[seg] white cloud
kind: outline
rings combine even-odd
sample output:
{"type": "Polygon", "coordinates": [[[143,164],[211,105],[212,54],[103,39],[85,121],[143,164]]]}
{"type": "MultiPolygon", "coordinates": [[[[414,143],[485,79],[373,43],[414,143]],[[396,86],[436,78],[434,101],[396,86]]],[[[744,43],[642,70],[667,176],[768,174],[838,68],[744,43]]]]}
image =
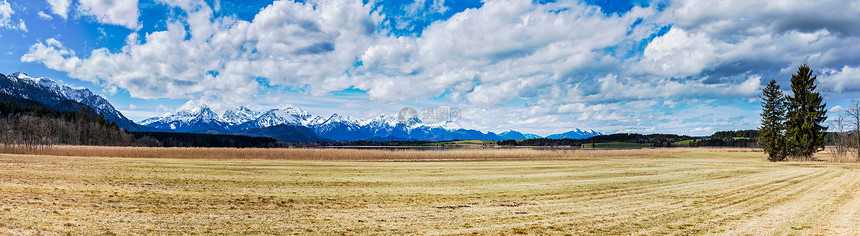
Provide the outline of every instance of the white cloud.
{"type": "Polygon", "coordinates": [[[683,77],[700,73],[704,68],[708,66],[717,59],[717,46],[703,33],[691,34],[680,28],[673,28],[664,35],[656,38],[644,49],[644,61],[649,65],[647,69],[663,75],[683,77]]]}
{"type": "Polygon", "coordinates": [[[129,110],[136,110],[137,106],[133,104],[129,104],[129,110]]]}
{"type": "Polygon", "coordinates": [[[79,5],[78,10],[84,15],[90,15],[95,17],[98,22],[105,24],[110,24],[123,26],[133,30],[137,30],[141,27],[138,21],[139,15],[138,4],[138,0],[79,0],[79,5]]]}
{"type": "Polygon", "coordinates": [[[159,104],[156,108],[156,113],[162,113],[170,111],[168,110],[170,109],[162,104],[159,104]]]}
{"type": "Polygon", "coordinates": [[[50,20],[54,18],[53,17],[47,14],[42,11],[40,11],[36,14],[38,14],[39,18],[46,20],[50,20]]]}
{"type": "Polygon", "coordinates": [[[108,85],[103,88],[102,91],[103,92],[112,96],[116,94],[119,90],[119,89],[117,86],[113,85],[108,85]]]}
{"type": "MultiPolygon", "coordinates": [[[[860,28],[856,27],[856,22],[860,22],[860,3],[850,1],[832,0],[797,2],[787,3],[783,1],[749,0],[705,1],[687,1],[680,0],[669,2],[666,8],[655,21],[660,24],[671,25],[672,29],[665,35],[654,40],[648,47],[658,52],[675,52],[664,55],[673,55],[673,59],[667,62],[644,63],[643,68],[658,67],[665,65],[679,69],[678,76],[695,75],[700,73],[719,76],[727,76],[749,72],[777,71],[773,68],[794,68],[801,64],[809,64],[816,68],[840,68],[847,64],[857,64],[860,59],[860,45],[855,42],[860,33],[860,28]],[[678,44],[665,44],[667,38],[674,42],[684,42],[693,43],[684,50],[662,50],[678,44]],[[827,14],[810,14],[823,12],[827,14]]],[[[645,62],[650,62],[647,53],[645,62]]]]}
{"type": "Polygon", "coordinates": [[[823,89],[825,89],[837,92],[853,92],[860,91],[860,67],[853,67],[846,65],[839,70],[825,70],[825,74],[819,78],[820,84],[823,89]]]}
{"type": "MultiPolygon", "coordinates": [[[[71,6],[71,0],[47,0],[47,1],[51,8],[51,11],[55,14],[60,16],[64,19],[67,19],[70,6],[71,6]]],[[[44,13],[43,12],[40,16],[41,18],[44,13]]]]}
{"type": "Polygon", "coordinates": [[[690,131],[690,133],[691,135],[708,136],[714,133],[714,128],[712,127],[697,127],[690,131]]]}
{"type": "Polygon", "coordinates": [[[551,95],[553,84],[576,83],[582,78],[574,78],[576,71],[599,67],[611,66],[619,60],[603,54],[602,50],[629,40],[637,40],[645,35],[628,36],[629,25],[640,18],[652,16],[656,11],[652,9],[636,8],[624,16],[605,16],[596,7],[573,3],[554,3],[542,5],[527,1],[489,1],[481,8],[461,12],[444,21],[437,22],[425,29],[420,38],[384,38],[364,52],[361,59],[364,64],[353,77],[360,78],[357,88],[368,90],[372,98],[383,100],[402,98],[435,96],[449,90],[452,98],[462,98],[479,105],[490,105],[501,104],[518,97],[529,99],[551,95]]]}
{"type": "MultiPolygon", "coordinates": [[[[111,52],[105,48],[93,50],[88,58],[77,57],[72,50],[65,47],[54,39],[34,44],[21,60],[27,62],[39,62],[54,70],[65,71],[72,77],[127,89],[136,98],[189,98],[204,99],[217,107],[226,101],[231,105],[251,101],[261,86],[253,79],[257,77],[269,78],[272,85],[313,84],[317,87],[324,87],[327,82],[346,78],[342,73],[350,69],[355,59],[367,44],[375,29],[374,21],[367,8],[358,2],[327,2],[317,6],[306,4],[283,1],[276,2],[264,9],[250,22],[229,18],[211,19],[212,11],[204,2],[183,2],[172,2],[168,4],[189,10],[187,21],[189,32],[181,22],[175,21],[168,23],[167,30],[149,33],[141,40],[135,32],[129,35],[126,45],[118,52],[111,52]]],[[[337,86],[349,86],[349,83],[337,83],[337,86]]]]}
{"type": "Polygon", "coordinates": [[[23,20],[19,18],[19,23],[17,24],[12,20],[12,16],[16,12],[11,8],[11,4],[4,0],[0,1],[0,28],[13,29],[17,29],[27,31],[26,26],[23,20]]]}
{"type": "Polygon", "coordinates": [[[847,35],[859,35],[860,31],[856,26],[856,22],[860,22],[860,17],[857,13],[860,9],[860,3],[853,1],[829,0],[794,2],[759,0],[692,1],[683,0],[674,0],[669,3],[661,20],[665,22],[670,22],[680,27],[728,38],[734,38],[773,33],[778,34],[793,31],[811,33],[822,29],[847,35]]]}
{"type": "MultiPolygon", "coordinates": [[[[531,1],[490,1],[479,9],[469,9],[430,26],[418,37],[383,36],[373,33],[380,18],[366,6],[357,1],[310,3],[305,4],[279,0],[261,10],[251,22],[227,18],[213,18],[212,9],[202,1],[161,1],[165,5],[188,11],[188,18],[168,24],[167,30],[147,34],[142,41],[137,34],[130,34],[126,45],[119,53],[97,48],[88,58],[78,58],[67,48],[37,43],[21,60],[45,63],[50,68],[68,72],[73,77],[128,89],[134,97],[149,98],[165,97],[201,99],[216,103],[250,101],[262,88],[252,78],[265,77],[270,85],[306,86],[311,94],[320,95],[352,87],[368,91],[370,99],[386,101],[433,97],[446,92],[448,98],[482,106],[503,104],[514,99],[541,100],[562,97],[567,101],[608,101],[694,95],[698,93],[713,94],[749,95],[756,92],[759,80],[745,80],[738,84],[703,84],[701,80],[685,81],[666,80],[657,76],[610,78],[603,76],[580,76],[578,72],[622,67],[622,59],[607,55],[603,52],[606,48],[638,41],[649,34],[629,28],[635,21],[658,16],[654,8],[635,8],[625,15],[604,15],[597,7],[575,3],[535,4],[531,1]],[[628,93],[614,92],[625,87],[635,89],[628,93]],[[354,67],[357,58],[362,66],[354,67]]],[[[668,61],[676,51],[687,51],[698,43],[707,41],[701,33],[691,35],[680,29],[674,29],[647,49],[646,58],[668,61]],[[695,39],[683,47],[657,49],[661,43],[674,44],[672,37],[682,40],[695,39]]],[[[715,52],[706,50],[701,59],[681,71],[688,74],[700,71],[715,52]]]]}
{"type": "Polygon", "coordinates": [[[838,105],[832,107],[827,111],[831,113],[836,113],[841,112],[845,110],[842,106],[838,105]]]}
{"type": "MultiPolygon", "coordinates": [[[[539,133],[557,127],[605,127],[604,131],[624,130],[693,132],[696,127],[717,129],[734,124],[754,124],[756,112],[741,110],[711,112],[715,107],[690,107],[694,98],[699,102],[724,99],[749,106],[760,92],[762,76],[769,79],[804,62],[827,71],[821,78],[822,87],[838,91],[855,91],[860,60],[859,28],[852,25],[860,20],[860,4],[834,1],[824,4],[799,3],[799,8],[769,1],[741,1],[715,2],[687,1],[669,2],[664,10],[636,7],[623,14],[605,14],[598,7],[576,2],[537,3],[526,0],[486,1],[481,8],[465,10],[429,26],[418,36],[397,36],[375,31],[385,17],[358,0],[297,2],[276,0],[247,22],[231,16],[215,17],[220,1],[215,1],[212,7],[202,0],[158,0],[162,5],[188,13],[177,19],[168,19],[165,30],[143,34],[131,33],[121,50],[96,49],[82,57],[53,38],[34,44],[21,61],[41,63],[51,69],[67,72],[69,76],[129,91],[134,98],[183,98],[210,105],[215,110],[254,101],[270,101],[275,94],[269,86],[300,88],[302,95],[325,96],[350,87],[367,91],[367,98],[380,103],[410,102],[444,95],[448,101],[467,107],[474,120],[465,119],[463,127],[507,129],[514,124],[539,133]],[[669,32],[646,42],[659,28],[670,25],[669,32]],[[834,14],[799,14],[808,11],[839,10],[834,14]],[[688,117],[660,109],[695,112],[688,117]],[[510,108],[510,104],[527,104],[528,108],[510,108]],[[661,121],[680,125],[654,126],[661,121]],[[255,78],[265,78],[266,84],[259,84],[255,78]],[[749,112],[752,116],[732,117],[749,112]]],[[[116,1],[83,0],[80,5],[102,22],[139,29],[137,4],[120,4],[116,1]]],[[[444,1],[415,1],[416,12],[430,4],[429,11],[446,12],[444,1]]]]}

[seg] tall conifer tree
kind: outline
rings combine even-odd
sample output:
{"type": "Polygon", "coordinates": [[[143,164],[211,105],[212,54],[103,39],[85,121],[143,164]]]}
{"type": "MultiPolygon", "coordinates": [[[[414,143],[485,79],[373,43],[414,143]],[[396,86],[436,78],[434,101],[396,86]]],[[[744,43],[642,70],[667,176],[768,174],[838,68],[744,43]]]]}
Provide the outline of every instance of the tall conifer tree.
{"type": "Polygon", "coordinates": [[[762,105],[762,118],[760,130],[761,135],[759,139],[759,145],[768,155],[768,160],[773,161],[783,161],[786,155],[786,143],[784,133],[785,127],[786,105],[785,99],[779,85],[772,79],[767,86],[763,89],[761,99],[763,100],[762,105]]]}
{"type": "Polygon", "coordinates": [[[804,159],[809,159],[816,152],[825,145],[825,135],[827,128],[821,124],[827,119],[826,112],[826,106],[820,93],[815,91],[817,76],[812,76],[813,72],[808,65],[803,64],[799,67],[797,73],[791,76],[791,87],[793,95],[788,96],[787,128],[786,133],[788,141],[789,154],[804,159]]]}

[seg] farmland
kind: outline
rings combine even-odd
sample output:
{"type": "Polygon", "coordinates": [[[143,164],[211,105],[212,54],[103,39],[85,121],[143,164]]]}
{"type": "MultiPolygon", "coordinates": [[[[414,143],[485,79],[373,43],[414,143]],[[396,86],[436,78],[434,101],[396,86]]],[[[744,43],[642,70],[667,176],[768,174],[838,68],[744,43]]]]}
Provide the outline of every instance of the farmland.
{"type": "Polygon", "coordinates": [[[345,150],[193,149],[159,149],[80,147],[58,147],[47,151],[0,155],[0,233],[170,234],[183,233],[272,234],[365,233],[428,234],[506,234],[529,233],[568,234],[705,234],[716,233],[739,234],[767,233],[780,234],[858,234],[860,217],[860,165],[823,162],[792,162],[774,163],[763,161],[763,154],[751,149],[662,149],[558,151],[544,150],[445,150],[423,151],[345,150]]]}

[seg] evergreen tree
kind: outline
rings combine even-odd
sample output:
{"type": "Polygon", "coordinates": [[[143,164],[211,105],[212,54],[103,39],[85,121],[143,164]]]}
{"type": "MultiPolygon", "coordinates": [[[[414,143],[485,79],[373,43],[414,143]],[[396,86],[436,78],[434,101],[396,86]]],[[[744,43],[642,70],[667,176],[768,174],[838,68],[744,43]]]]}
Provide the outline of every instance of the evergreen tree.
{"type": "Polygon", "coordinates": [[[820,93],[815,91],[817,87],[816,82],[817,76],[812,76],[813,72],[808,65],[803,65],[798,68],[797,73],[791,76],[791,87],[793,95],[788,97],[787,129],[786,134],[788,141],[789,154],[798,157],[805,159],[809,159],[812,155],[825,145],[825,136],[827,128],[821,124],[827,119],[826,112],[826,106],[820,93]]]}
{"type": "Polygon", "coordinates": [[[786,155],[786,143],[784,134],[785,126],[785,120],[786,104],[780,87],[775,80],[771,80],[767,86],[763,89],[763,93],[761,97],[763,101],[762,106],[763,110],[761,114],[762,118],[760,130],[759,146],[768,154],[768,161],[783,161],[786,155]]]}

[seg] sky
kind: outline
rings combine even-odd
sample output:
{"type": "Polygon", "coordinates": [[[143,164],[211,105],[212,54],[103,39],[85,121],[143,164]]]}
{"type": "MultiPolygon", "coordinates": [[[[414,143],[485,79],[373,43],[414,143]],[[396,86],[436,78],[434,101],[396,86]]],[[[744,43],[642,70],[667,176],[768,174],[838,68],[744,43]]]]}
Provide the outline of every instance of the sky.
{"type": "Polygon", "coordinates": [[[219,113],[242,104],[256,110],[296,106],[317,115],[341,114],[366,119],[412,107],[419,111],[441,107],[457,108],[461,114],[454,120],[460,127],[495,132],[510,130],[546,135],[576,129],[591,129],[605,133],[627,132],[708,135],[721,130],[755,129],[760,123],[760,89],[772,78],[788,91],[790,77],[802,63],[812,66],[832,118],[860,92],[860,1],[768,1],[746,0],[704,1],[530,1],[512,0],[462,1],[440,0],[393,1],[337,1],[123,0],[0,0],[0,73],[25,72],[32,77],[47,77],[73,87],[84,87],[104,96],[119,110],[135,121],[205,104],[219,113]]]}

